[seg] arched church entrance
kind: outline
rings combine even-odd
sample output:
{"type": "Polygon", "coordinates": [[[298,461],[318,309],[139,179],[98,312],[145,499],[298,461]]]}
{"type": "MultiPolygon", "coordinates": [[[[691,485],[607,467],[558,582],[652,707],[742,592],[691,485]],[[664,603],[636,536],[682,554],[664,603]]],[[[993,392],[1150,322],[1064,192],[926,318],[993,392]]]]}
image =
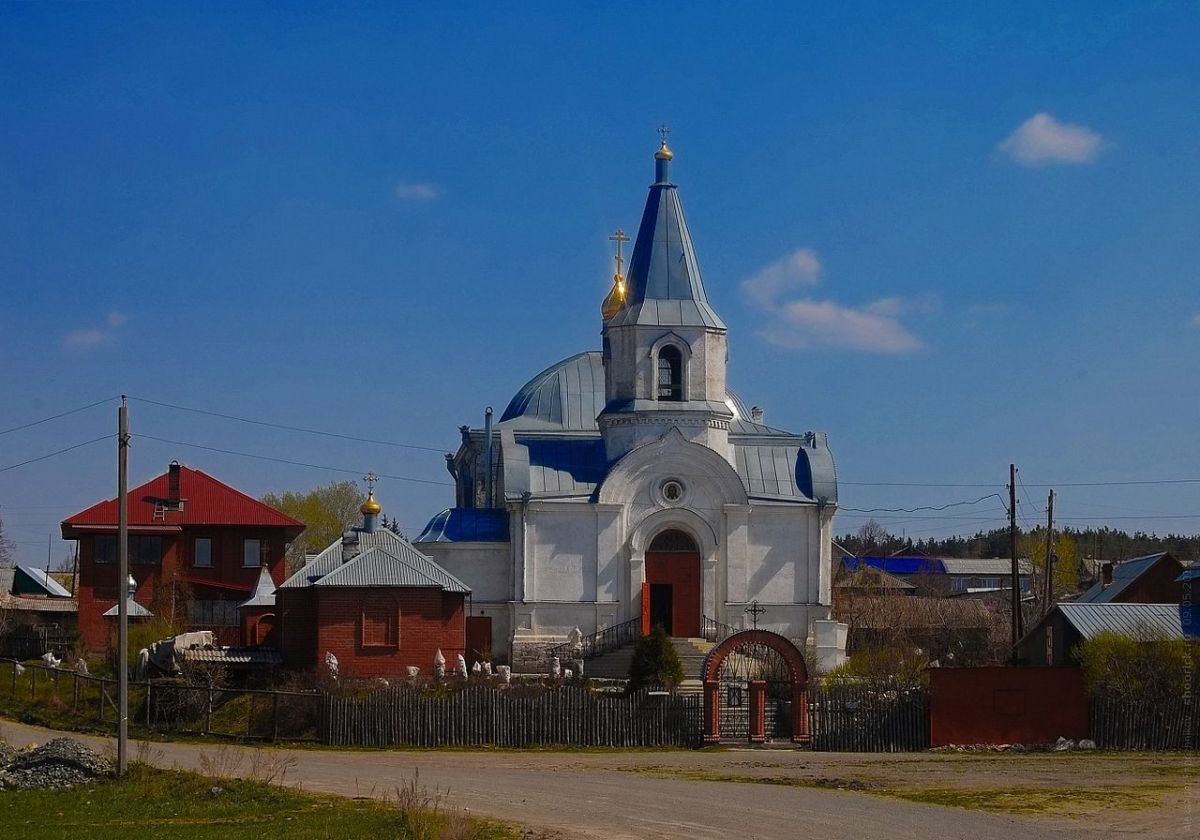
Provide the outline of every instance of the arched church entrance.
{"type": "Polygon", "coordinates": [[[653,540],[645,552],[645,578],[642,595],[642,630],[647,634],[655,627],[661,626],[670,636],[685,637],[699,637],[701,628],[701,561],[699,548],[693,538],[682,531],[673,529],[661,532],[653,540]]]}
{"type": "Polygon", "coordinates": [[[781,635],[766,630],[746,630],[730,636],[708,653],[702,673],[704,684],[704,743],[718,743],[722,738],[722,733],[755,743],[763,743],[768,735],[767,718],[767,702],[775,703],[775,719],[779,725],[771,734],[777,736],[785,733],[795,744],[809,741],[807,688],[808,670],[802,654],[790,640],[781,635]],[[735,717],[744,718],[744,727],[734,736],[727,724],[735,717]],[[779,715],[786,708],[787,715],[779,715]]]}

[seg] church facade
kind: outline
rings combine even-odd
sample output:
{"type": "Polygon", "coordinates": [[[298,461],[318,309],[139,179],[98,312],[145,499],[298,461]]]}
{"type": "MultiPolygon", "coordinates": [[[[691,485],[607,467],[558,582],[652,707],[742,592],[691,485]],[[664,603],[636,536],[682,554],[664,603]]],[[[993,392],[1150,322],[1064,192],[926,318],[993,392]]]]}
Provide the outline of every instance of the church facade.
{"type": "Polygon", "coordinates": [[[494,424],[489,413],[483,429],[462,426],[460,448],[446,462],[456,482],[456,506],[437,514],[413,544],[473,590],[472,616],[491,619],[491,654],[499,659],[507,655],[517,670],[541,670],[547,648],[565,641],[576,626],[586,635],[626,622],[664,626],[672,636],[701,636],[705,625],[750,626],[747,607],[758,602],[758,625],[803,643],[816,620],[829,619],[831,599],[831,522],[838,503],[835,467],[824,432],[791,433],[764,424],[761,410],[748,408],[726,385],[727,328],[706,297],[697,258],[670,169],[674,155],[664,142],[655,155],[655,172],[625,278],[618,231],[617,274],[602,308],[601,348],[567,358],[542,371],[520,389],[494,424]]]}

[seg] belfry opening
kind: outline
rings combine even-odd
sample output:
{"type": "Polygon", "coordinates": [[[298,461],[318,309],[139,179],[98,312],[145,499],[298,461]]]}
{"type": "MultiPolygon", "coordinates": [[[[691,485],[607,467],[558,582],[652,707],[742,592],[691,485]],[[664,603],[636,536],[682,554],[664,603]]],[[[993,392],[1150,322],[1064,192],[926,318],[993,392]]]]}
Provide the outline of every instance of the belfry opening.
{"type": "Polygon", "coordinates": [[[647,633],[659,626],[670,636],[683,637],[698,637],[701,632],[701,562],[699,549],[694,539],[683,531],[672,529],[660,532],[652,541],[646,551],[642,612],[643,632],[647,633]]]}

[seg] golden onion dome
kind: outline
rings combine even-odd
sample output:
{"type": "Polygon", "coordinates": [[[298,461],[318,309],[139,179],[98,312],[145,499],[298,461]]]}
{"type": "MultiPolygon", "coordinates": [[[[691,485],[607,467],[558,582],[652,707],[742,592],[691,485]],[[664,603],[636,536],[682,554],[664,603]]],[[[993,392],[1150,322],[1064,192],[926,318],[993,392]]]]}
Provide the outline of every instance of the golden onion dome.
{"type": "Polygon", "coordinates": [[[602,316],[604,321],[608,321],[618,313],[624,304],[625,296],[625,290],[624,279],[621,274],[617,273],[614,277],[613,287],[605,299],[602,305],[602,316]]]}
{"type": "Polygon", "coordinates": [[[365,515],[378,515],[382,510],[382,506],[375,500],[372,490],[369,494],[367,499],[360,508],[360,512],[365,515]]]}
{"type": "Polygon", "coordinates": [[[660,149],[655,154],[655,159],[660,160],[665,160],[669,161],[673,159],[673,153],[669,148],[665,140],[663,140],[660,149]]]}

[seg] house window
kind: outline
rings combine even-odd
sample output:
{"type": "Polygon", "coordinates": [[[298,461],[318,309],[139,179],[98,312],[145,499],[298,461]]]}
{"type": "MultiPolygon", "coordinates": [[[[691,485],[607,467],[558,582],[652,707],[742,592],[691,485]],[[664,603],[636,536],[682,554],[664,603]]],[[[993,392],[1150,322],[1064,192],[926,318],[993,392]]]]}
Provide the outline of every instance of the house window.
{"type": "Polygon", "coordinates": [[[129,536],[129,556],[131,564],[144,565],[157,565],[162,561],[163,543],[161,536],[139,535],[129,536]]]}
{"type": "Polygon", "coordinates": [[[394,598],[384,595],[369,595],[364,600],[362,610],[362,647],[382,647],[395,648],[399,646],[399,609],[394,598]]]}
{"type": "Polygon", "coordinates": [[[246,539],[243,543],[243,560],[242,564],[244,568],[250,568],[262,566],[262,560],[261,556],[262,548],[262,544],[260,540],[256,539],[246,539]]]}
{"type": "Polygon", "coordinates": [[[214,599],[195,599],[190,603],[189,618],[190,624],[204,626],[238,626],[239,618],[236,600],[214,599]]]}
{"type": "Polygon", "coordinates": [[[659,351],[658,364],[658,399],[668,401],[683,401],[682,374],[682,355],[679,349],[672,345],[666,345],[659,351]]]}
{"type": "Polygon", "coordinates": [[[193,565],[197,567],[210,568],[213,566],[212,553],[212,542],[211,538],[196,538],[194,542],[193,565]]]}
{"type": "Polygon", "coordinates": [[[93,558],[95,563],[100,564],[112,564],[117,562],[117,539],[115,535],[98,535],[94,538],[93,545],[93,558]]]}

